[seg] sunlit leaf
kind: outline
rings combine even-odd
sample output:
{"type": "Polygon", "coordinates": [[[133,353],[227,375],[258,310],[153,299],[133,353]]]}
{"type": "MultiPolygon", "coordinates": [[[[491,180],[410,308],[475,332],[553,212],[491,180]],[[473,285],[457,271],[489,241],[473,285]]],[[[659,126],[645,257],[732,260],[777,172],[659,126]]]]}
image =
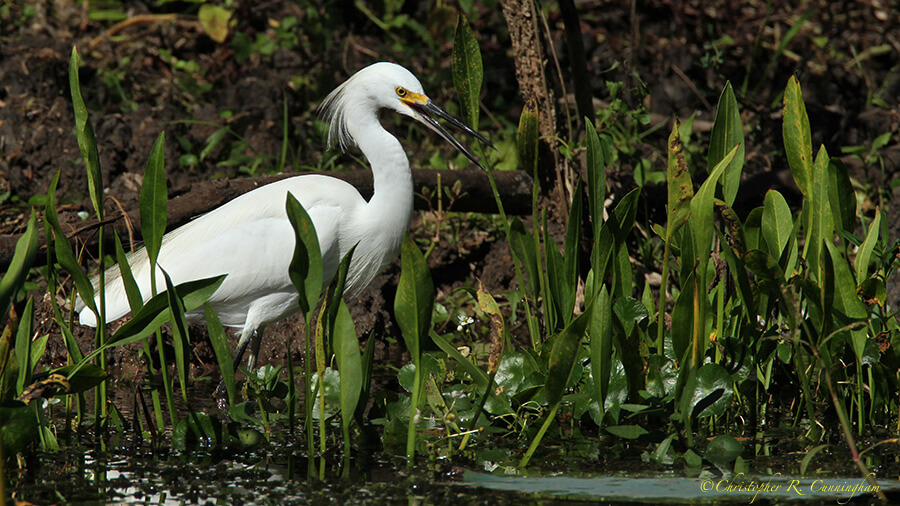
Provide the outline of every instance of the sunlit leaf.
{"type": "Polygon", "coordinates": [[[795,76],[791,76],[784,93],[783,106],[783,136],[785,148],[791,172],[798,187],[806,198],[811,198],[811,186],[813,182],[813,161],[811,135],[809,122],[799,83],[795,76]]]}
{"type": "Polygon", "coordinates": [[[737,102],[730,82],[726,82],[717,106],[715,122],[710,135],[710,143],[707,158],[707,166],[710,170],[719,164],[732,149],[737,145],[737,152],[727,165],[721,180],[722,198],[729,206],[733,204],[739,186],[745,151],[743,129],[737,102]]]}
{"type": "Polygon", "coordinates": [[[435,291],[430,271],[425,260],[424,256],[410,235],[406,231],[401,247],[401,274],[398,283],[394,307],[395,317],[407,347],[415,362],[420,358],[422,346],[431,328],[431,321],[435,295],[435,291]]]}
{"type": "Polygon", "coordinates": [[[479,98],[483,76],[483,69],[479,43],[464,14],[460,11],[458,19],[452,53],[452,69],[454,85],[460,96],[461,107],[463,119],[472,129],[477,130],[478,126],[479,98]]]}
{"type": "Polygon", "coordinates": [[[151,266],[155,266],[166,227],[167,217],[167,201],[168,197],[164,164],[164,153],[165,135],[163,131],[157,138],[151,150],[146,167],[140,191],[140,206],[141,231],[151,266]]]}

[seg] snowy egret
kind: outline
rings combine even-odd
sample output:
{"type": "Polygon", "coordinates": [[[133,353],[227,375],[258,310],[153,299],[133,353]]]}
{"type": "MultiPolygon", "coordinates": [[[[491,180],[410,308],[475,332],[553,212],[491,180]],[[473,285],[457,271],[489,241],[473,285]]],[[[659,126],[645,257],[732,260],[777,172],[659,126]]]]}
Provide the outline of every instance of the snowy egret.
{"type": "MultiPolygon", "coordinates": [[[[355,144],[367,159],[373,173],[374,193],[368,203],[352,185],[338,179],[321,175],[301,175],[266,185],[243,195],[165,235],[157,261],[176,284],[226,274],[225,280],[208,301],[224,325],[242,330],[234,361],[236,366],[252,337],[249,367],[253,369],[264,327],[298,311],[298,296],[287,274],[294,247],[294,235],[284,207],[289,192],[303,205],[315,225],[324,265],[325,284],[329,283],[346,251],[358,243],[347,276],[345,294],[354,295],[366,287],[377,274],[398,255],[403,234],[410,225],[413,207],[413,183],[409,161],[400,142],[379,123],[378,112],[385,108],[422,122],[480,167],[474,155],[437,122],[438,117],[492,147],[488,140],[436,105],[426,96],[418,79],[403,66],[382,61],[360,70],[326,97],[319,110],[330,125],[328,142],[345,150],[355,144]]],[[[125,316],[130,310],[119,268],[115,266],[106,271],[106,317],[109,322],[125,316]]],[[[140,249],[128,261],[145,302],[150,296],[150,268],[146,250],[140,249]]],[[[96,315],[82,304],[77,307],[81,324],[96,326],[96,315]]],[[[188,312],[188,321],[203,322],[203,310],[188,312]]]]}

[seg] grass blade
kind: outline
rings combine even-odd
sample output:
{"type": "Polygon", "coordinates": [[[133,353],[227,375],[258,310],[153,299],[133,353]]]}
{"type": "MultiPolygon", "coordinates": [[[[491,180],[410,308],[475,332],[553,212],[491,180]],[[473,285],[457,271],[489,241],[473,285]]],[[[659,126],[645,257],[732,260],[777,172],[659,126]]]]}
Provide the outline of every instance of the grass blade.
{"type": "Polygon", "coordinates": [[[141,230],[151,267],[155,266],[159,251],[165,231],[167,219],[167,193],[166,178],[164,166],[164,155],[165,133],[160,133],[153,146],[146,167],[140,192],[140,208],[141,230]]]}

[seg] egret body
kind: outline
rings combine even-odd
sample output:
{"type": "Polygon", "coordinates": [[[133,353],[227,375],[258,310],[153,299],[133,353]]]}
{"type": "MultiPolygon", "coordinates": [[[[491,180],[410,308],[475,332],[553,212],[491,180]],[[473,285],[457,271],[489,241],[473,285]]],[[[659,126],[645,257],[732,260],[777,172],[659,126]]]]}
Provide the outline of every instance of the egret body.
{"type": "MultiPolygon", "coordinates": [[[[345,149],[356,145],[369,162],[373,175],[374,194],[367,202],[351,184],[332,177],[310,174],[278,181],[247,193],[165,235],[156,264],[167,272],[175,284],[226,274],[225,280],[208,301],[224,325],[242,329],[235,360],[235,366],[248,343],[254,337],[248,366],[253,367],[264,327],[298,311],[298,296],[287,271],[294,252],[294,234],[284,208],[288,192],[300,202],[314,223],[322,255],[325,285],[331,281],[343,256],[357,244],[347,276],[345,294],[358,294],[398,255],[404,231],[410,227],[413,205],[413,184],[409,161],[400,142],[379,123],[378,112],[383,109],[392,110],[425,124],[478,165],[473,155],[436,122],[437,116],[490,146],[486,139],[430,102],[416,76],[398,64],[381,62],[362,69],[328,95],[321,106],[322,116],[330,123],[329,144],[345,149]]],[[[131,312],[118,265],[105,273],[106,319],[111,322],[131,312]]],[[[141,248],[128,259],[144,301],[150,298],[150,268],[146,250],[141,248]]],[[[77,307],[81,324],[96,326],[96,315],[82,304],[77,307]]],[[[202,309],[187,313],[188,321],[203,322],[202,309]]],[[[162,279],[161,269],[157,269],[157,279],[162,279]]]]}

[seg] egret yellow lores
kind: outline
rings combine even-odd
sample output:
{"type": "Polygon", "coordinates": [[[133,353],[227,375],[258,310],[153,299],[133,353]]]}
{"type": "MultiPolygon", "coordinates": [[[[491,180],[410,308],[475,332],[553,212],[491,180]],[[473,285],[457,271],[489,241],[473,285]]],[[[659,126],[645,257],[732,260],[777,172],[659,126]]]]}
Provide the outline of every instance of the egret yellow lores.
{"type": "MultiPolygon", "coordinates": [[[[357,244],[347,276],[345,294],[357,294],[398,255],[403,234],[410,226],[413,207],[413,183],[409,161],[400,142],[381,125],[378,118],[379,110],[391,110],[425,124],[480,167],[473,154],[437,122],[438,117],[493,148],[488,140],[436,105],[426,96],[418,79],[403,66],[382,61],[360,70],[326,97],[320,108],[322,117],[330,123],[328,144],[346,150],[356,145],[368,161],[373,172],[374,194],[367,202],[352,185],[336,178],[314,174],[302,175],[272,183],[247,193],[165,235],[159,252],[157,278],[162,279],[163,268],[176,284],[226,274],[224,281],[208,301],[224,325],[241,330],[235,361],[237,365],[248,343],[253,340],[248,366],[255,367],[256,353],[265,327],[298,311],[298,295],[287,274],[294,250],[294,234],[285,211],[285,201],[289,192],[301,203],[314,223],[323,261],[325,286],[329,283],[346,251],[357,244]]],[[[106,318],[111,322],[131,312],[118,265],[105,272],[106,318]]],[[[128,260],[144,301],[150,298],[150,268],[146,250],[140,249],[128,260]]],[[[76,306],[81,324],[96,326],[96,315],[81,302],[76,306]]],[[[188,321],[203,322],[203,309],[188,312],[188,321]]]]}

